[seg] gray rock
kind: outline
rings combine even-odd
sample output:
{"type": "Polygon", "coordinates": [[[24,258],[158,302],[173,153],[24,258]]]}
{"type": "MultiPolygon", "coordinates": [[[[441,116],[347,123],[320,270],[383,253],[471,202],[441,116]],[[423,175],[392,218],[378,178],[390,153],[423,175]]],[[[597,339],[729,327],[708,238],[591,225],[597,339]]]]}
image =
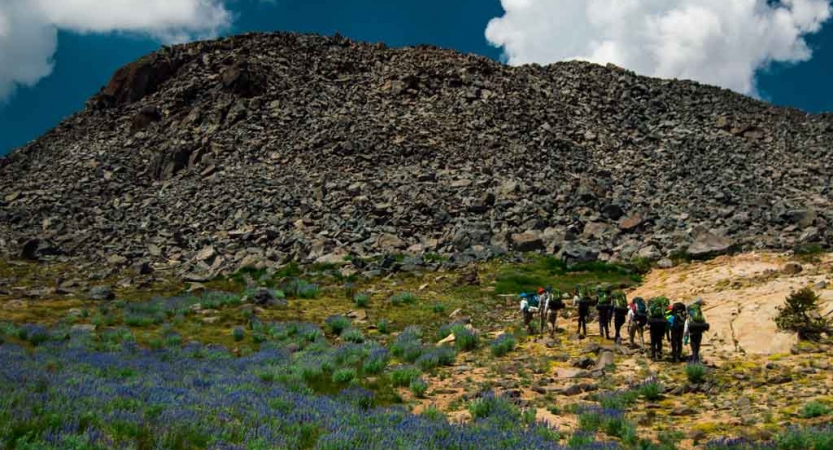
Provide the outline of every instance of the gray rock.
{"type": "Polygon", "coordinates": [[[586,262],[592,262],[598,260],[599,253],[596,249],[573,243],[566,243],[557,256],[559,258],[569,265],[586,262]]]}
{"type": "Polygon", "coordinates": [[[88,297],[90,300],[103,301],[113,300],[116,297],[111,287],[106,285],[98,286],[91,288],[88,294],[88,297]]]}
{"type": "Polygon", "coordinates": [[[721,255],[729,252],[735,244],[733,240],[723,236],[719,236],[709,232],[705,232],[698,235],[692,244],[687,249],[688,254],[696,258],[702,258],[721,255]]]}

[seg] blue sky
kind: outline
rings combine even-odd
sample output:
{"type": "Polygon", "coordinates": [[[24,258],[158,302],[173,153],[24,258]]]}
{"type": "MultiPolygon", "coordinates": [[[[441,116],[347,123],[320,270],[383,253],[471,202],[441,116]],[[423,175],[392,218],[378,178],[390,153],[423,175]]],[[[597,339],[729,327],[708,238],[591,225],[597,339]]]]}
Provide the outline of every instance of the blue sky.
{"type": "MultiPolygon", "coordinates": [[[[500,59],[504,51],[490,44],[485,34],[488,21],[505,14],[500,0],[403,0],[394,2],[373,0],[279,0],[275,1],[233,0],[224,6],[232,13],[233,22],[219,34],[233,34],[250,31],[291,31],[320,33],[330,35],[337,31],[353,39],[375,42],[381,41],[393,46],[409,45],[426,43],[500,59]]],[[[31,87],[18,87],[4,103],[0,103],[0,155],[37,137],[77,110],[82,109],[85,101],[105,84],[116,69],[159,47],[160,42],[141,33],[82,33],[60,30],[57,37],[58,44],[52,72],[31,87]]],[[[807,35],[806,42],[813,51],[812,60],[795,64],[777,63],[757,73],[755,86],[758,95],[776,104],[792,106],[813,112],[833,111],[833,90],[827,79],[833,68],[833,24],[807,35]]],[[[494,34],[493,41],[503,39],[507,49],[520,59],[548,58],[546,52],[558,47],[565,36],[531,35],[547,44],[548,49],[536,52],[507,41],[507,32],[494,34]]],[[[527,26],[520,13],[503,25],[511,31],[527,26]]],[[[626,37],[618,37],[620,45],[643,45],[626,37]]],[[[678,73],[698,75],[695,68],[686,68],[678,73]]],[[[3,45],[0,41],[0,63],[4,62],[3,45]]],[[[737,86],[728,80],[728,87],[737,86]]],[[[716,60],[727,56],[715,55],[716,60]]]]}

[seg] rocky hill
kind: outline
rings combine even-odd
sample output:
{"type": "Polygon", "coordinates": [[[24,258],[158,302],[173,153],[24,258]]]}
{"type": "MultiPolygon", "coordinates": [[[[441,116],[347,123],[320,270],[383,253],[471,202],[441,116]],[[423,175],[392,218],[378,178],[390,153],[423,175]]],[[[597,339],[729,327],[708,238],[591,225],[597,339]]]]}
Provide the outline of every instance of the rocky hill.
{"type": "MultiPolygon", "coordinates": [[[[86,108],[0,162],[0,252],[29,259],[75,257],[122,265],[144,261],[173,265],[184,271],[215,273],[240,267],[298,260],[343,261],[347,255],[364,257],[387,253],[443,254],[459,264],[510,250],[553,252],[569,259],[661,259],[686,252],[698,256],[752,248],[788,249],[807,244],[832,245],[833,117],[780,108],[700,83],[644,78],[619,68],[575,62],[511,68],[484,58],[431,47],[393,49],[332,36],[253,34],[164,48],[119,70],[86,108]]],[[[405,260],[418,265],[430,258],[413,257],[405,260]]]]}

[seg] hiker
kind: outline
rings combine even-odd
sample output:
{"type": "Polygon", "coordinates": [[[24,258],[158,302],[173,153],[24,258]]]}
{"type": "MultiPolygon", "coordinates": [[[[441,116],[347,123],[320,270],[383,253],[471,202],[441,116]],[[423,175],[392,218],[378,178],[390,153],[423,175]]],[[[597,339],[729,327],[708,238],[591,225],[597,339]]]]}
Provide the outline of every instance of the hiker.
{"type": "Polygon", "coordinates": [[[655,297],[648,302],[648,325],[650,333],[651,347],[651,360],[658,361],[662,359],[662,342],[666,332],[668,322],[665,316],[669,303],[668,299],[664,297],[655,297]]]}
{"type": "Polygon", "coordinates": [[[668,329],[670,329],[672,354],[672,361],[676,363],[682,361],[682,355],[683,341],[686,319],[687,321],[687,308],[685,304],[677,302],[672,306],[668,329]]]}
{"type": "Polygon", "coordinates": [[[537,296],[539,308],[539,327],[538,334],[543,336],[544,332],[546,313],[546,309],[549,299],[549,294],[543,287],[539,287],[537,291],[537,296]]]}
{"type": "Polygon", "coordinates": [[[615,334],[614,338],[616,345],[621,344],[621,328],[625,323],[629,310],[626,296],[622,291],[617,291],[612,294],[613,298],[613,308],[615,334]]]}
{"type": "Polygon", "coordinates": [[[610,317],[612,310],[612,306],[610,298],[602,289],[599,285],[596,290],[597,303],[596,308],[599,313],[599,317],[600,335],[607,339],[611,339],[609,331],[610,317]]]}
{"type": "Polygon", "coordinates": [[[702,309],[705,305],[702,299],[698,298],[692,304],[688,306],[688,315],[684,329],[684,343],[689,345],[689,339],[692,353],[690,361],[696,363],[701,362],[700,355],[700,348],[702,341],[702,336],[704,332],[709,330],[710,326],[705,320],[702,309]]]}
{"type": "Polygon", "coordinates": [[[630,305],[628,314],[629,332],[631,347],[635,347],[635,335],[638,334],[640,339],[640,348],[644,349],[644,329],[648,319],[648,312],[646,303],[642,297],[635,297],[630,305]]]}
{"type": "Polygon", "coordinates": [[[580,338],[584,338],[587,334],[586,326],[591,304],[589,297],[580,284],[575,288],[575,294],[573,298],[573,305],[578,307],[578,333],[580,338]]]}
{"type": "MultiPolygon", "coordinates": [[[[550,335],[552,338],[557,330],[557,317],[560,310],[564,309],[564,305],[561,293],[559,290],[548,287],[546,290],[546,296],[545,311],[550,328],[550,335]]],[[[543,322],[542,324],[542,330],[543,328],[543,322]]]]}
{"type": "Polygon", "coordinates": [[[523,315],[524,324],[527,328],[530,334],[534,333],[531,325],[533,317],[539,310],[539,301],[537,295],[530,293],[521,293],[520,296],[521,300],[520,304],[520,308],[523,315]]]}

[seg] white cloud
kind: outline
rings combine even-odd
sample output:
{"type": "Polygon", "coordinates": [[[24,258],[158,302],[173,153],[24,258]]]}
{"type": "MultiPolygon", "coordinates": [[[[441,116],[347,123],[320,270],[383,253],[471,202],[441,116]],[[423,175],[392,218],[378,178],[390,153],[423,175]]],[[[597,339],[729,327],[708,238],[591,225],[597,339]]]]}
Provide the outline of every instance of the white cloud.
{"type": "Polygon", "coordinates": [[[32,86],[52,72],[52,58],[58,46],[57,35],[58,29],[82,33],[128,32],[146,35],[166,43],[178,42],[212,36],[230,25],[231,15],[224,5],[223,0],[0,0],[0,101],[7,98],[18,85],[32,86]]]}
{"type": "Polygon", "coordinates": [[[795,63],[810,60],[812,53],[804,38],[809,34],[818,32],[831,15],[830,0],[636,0],[500,0],[506,14],[489,22],[485,35],[492,45],[502,47],[509,64],[542,63],[579,59],[600,63],[610,62],[646,75],[662,77],[691,79],[732,89],[741,93],[755,94],[755,72],[773,62],[795,63]]]}

